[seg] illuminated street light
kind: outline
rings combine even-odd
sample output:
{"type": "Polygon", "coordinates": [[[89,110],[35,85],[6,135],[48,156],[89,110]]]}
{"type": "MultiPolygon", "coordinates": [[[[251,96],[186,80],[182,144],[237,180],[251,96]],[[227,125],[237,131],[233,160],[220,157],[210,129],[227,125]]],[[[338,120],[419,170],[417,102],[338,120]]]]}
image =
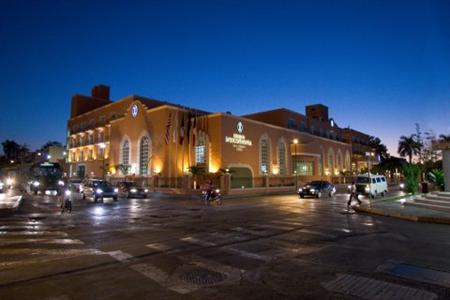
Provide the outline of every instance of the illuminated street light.
{"type": "Polygon", "coordinates": [[[104,179],[106,175],[105,174],[105,152],[106,144],[102,142],[98,145],[101,150],[102,148],[102,167],[103,177],[104,179]]]}
{"type": "Polygon", "coordinates": [[[14,164],[14,160],[10,160],[10,163],[13,164],[14,164]]]}
{"type": "Polygon", "coordinates": [[[300,141],[296,138],[293,139],[294,149],[294,167],[295,181],[296,191],[298,191],[298,180],[297,163],[297,146],[299,142],[300,141]]]}

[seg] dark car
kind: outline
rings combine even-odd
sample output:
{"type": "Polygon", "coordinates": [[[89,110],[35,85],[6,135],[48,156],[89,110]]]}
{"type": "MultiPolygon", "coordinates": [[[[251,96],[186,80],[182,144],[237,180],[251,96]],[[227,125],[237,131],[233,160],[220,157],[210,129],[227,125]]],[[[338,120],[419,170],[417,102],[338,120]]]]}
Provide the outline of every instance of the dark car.
{"type": "Polygon", "coordinates": [[[336,189],[334,185],[327,181],[313,181],[298,189],[298,194],[302,199],[306,196],[310,196],[314,197],[319,198],[325,195],[331,197],[335,195],[336,191],[336,189]]]}
{"type": "Polygon", "coordinates": [[[112,198],[116,202],[118,198],[118,188],[112,185],[108,182],[103,180],[89,180],[83,183],[82,192],[83,199],[88,198],[92,199],[96,203],[99,199],[102,203],[104,198],[112,198]]]}
{"type": "Polygon", "coordinates": [[[139,197],[146,198],[149,192],[148,188],[138,186],[137,182],[131,181],[125,181],[123,182],[119,182],[118,184],[119,192],[129,198],[134,198],[139,197]]]}

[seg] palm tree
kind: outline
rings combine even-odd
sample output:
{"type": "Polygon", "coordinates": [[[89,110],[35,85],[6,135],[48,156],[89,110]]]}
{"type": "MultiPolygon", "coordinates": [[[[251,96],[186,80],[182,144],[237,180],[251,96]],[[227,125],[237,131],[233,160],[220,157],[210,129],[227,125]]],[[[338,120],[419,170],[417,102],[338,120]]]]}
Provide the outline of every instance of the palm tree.
{"type": "Polygon", "coordinates": [[[419,154],[422,147],[422,144],[416,140],[416,135],[412,135],[408,137],[404,136],[401,136],[399,141],[398,148],[398,153],[403,157],[408,156],[410,164],[412,161],[412,156],[415,155],[419,154]]]}
{"type": "Polygon", "coordinates": [[[387,152],[387,147],[383,144],[379,138],[372,136],[369,139],[368,144],[374,151],[376,155],[380,157],[381,160],[383,160],[389,157],[389,155],[387,152]]]}

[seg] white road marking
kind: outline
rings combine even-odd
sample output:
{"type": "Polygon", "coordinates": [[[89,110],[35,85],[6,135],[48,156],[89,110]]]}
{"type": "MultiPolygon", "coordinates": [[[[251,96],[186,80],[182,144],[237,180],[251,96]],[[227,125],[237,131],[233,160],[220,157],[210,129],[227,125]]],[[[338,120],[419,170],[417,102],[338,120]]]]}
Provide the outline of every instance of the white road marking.
{"type": "Polygon", "coordinates": [[[45,235],[54,236],[52,235],[61,236],[68,236],[68,234],[64,232],[58,231],[25,231],[21,232],[13,231],[0,231],[0,236],[38,236],[45,235]]]}
{"type": "Polygon", "coordinates": [[[304,224],[299,222],[288,221],[280,220],[272,220],[271,223],[281,224],[282,225],[298,227],[299,226],[304,226],[304,224]]]}
{"type": "Polygon", "coordinates": [[[60,245],[71,244],[80,245],[84,244],[84,242],[80,240],[76,239],[51,239],[39,238],[37,239],[2,239],[1,242],[1,246],[4,246],[18,244],[34,243],[45,244],[62,244],[60,245]]]}
{"type": "MultiPolygon", "coordinates": [[[[241,256],[262,261],[267,262],[271,260],[271,258],[267,256],[249,252],[235,248],[231,246],[223,246],[225,247],[220,247],[219,249],[229,253],[237,254],[241,256]]],[[[208,247],[214,246],[218,246],[218,244],[212,242],[204,241],[201,240],[190,236],[187,237],[180,239],[183,240],[183,241],[208,247]]]]}
{"type": "Polygon", "coordinates": [[[216,246],[217,244],[212,242],[204,241],[198,239],[190,236],[182,238],[181,239],[182,241],[191,243],[200,245],[206,247],[212,246],[216,246]]]}
{"type": "Polygon", "coordinates": [[[117,251],[104,252],[109,255],[115,259],[121,262],[126,262],[132,259],[133,257],[133,256],[120,250],[115,250],[117,251]]]}
{"type": "Polygon", "coordinates": [[[405,286],[380,280],[373,279],[359,276],[344,274],[339,274],[336,279],[322,284],[324,288],[330,291],[363,299],[373,300],[371,299],[390,300],[408,300],[413,298],[423,300],[433,300],[438,298],[436,294],[425,290],[405,286]]]}

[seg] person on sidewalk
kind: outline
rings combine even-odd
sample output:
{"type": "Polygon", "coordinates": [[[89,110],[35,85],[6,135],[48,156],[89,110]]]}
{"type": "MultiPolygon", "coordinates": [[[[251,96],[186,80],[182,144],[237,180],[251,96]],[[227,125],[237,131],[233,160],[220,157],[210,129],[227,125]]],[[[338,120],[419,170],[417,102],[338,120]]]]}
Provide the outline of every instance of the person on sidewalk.
{"type": "Polygon", "coordinates": [[[358,196],[356,185],[354,181],[353,181],[351,185],[350,191],[350,195],[349,199],[347,203],[347,208],[349,208],[353,199],[353,198],[357,200],[359,205],[362,203],[359,199],[358,196]]]}

